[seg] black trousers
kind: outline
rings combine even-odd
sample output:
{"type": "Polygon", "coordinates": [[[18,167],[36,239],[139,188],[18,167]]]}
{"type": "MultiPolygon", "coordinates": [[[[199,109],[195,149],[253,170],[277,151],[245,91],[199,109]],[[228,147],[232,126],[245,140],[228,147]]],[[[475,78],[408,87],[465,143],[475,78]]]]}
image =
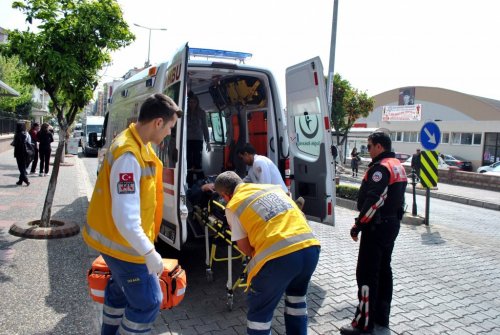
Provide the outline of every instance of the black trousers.
{"type": "Polygon", "coordinates": [[[202,156],[203,144],[203,140],[187,140],[187,169],[201,169],[202,167],[202,156]]]}
{"type": "Polygon", "coordinates": [[[47,150],[41,150],[39,151],[40,163],[40,173],[46,173],[46,175],[49,171],[49,162],[51,154],[51,150],[45,151],[47,150]]]}
{"type": "Polygon", "coordinates": [[[27,169],[26,164],[26,160],[24,156],[22,154],[21,157],[16,157],[16,160],[17,164],[20,174],[18,183],[20,184],[23,182],[27,183],[29,182],[26,169],[27,169]]]}
{"type": "Polygon", "coordinates": [[[400,229],[400,221],[395,217],[392,218],[382,219],[379,224],[371,223],[361,234],[361,238],[356,272],[356,276],[358,288],[358,296],[359,304],[356,310],[355,317],[353,321],[353,325],[358,328],[371,331],[376,323],[387,327],[389,323],[390,307],[392,299],[393,289],[393,281],[391,265],[391,259],[395,241],[400,229]]]}
{"type": "Polygon", "coordinates": [[[31,173],[35,173],[38,161],[39,152],[37,146],[35,146],[34,149],[34,156],[33,160],[31,164],[31,173]]]}

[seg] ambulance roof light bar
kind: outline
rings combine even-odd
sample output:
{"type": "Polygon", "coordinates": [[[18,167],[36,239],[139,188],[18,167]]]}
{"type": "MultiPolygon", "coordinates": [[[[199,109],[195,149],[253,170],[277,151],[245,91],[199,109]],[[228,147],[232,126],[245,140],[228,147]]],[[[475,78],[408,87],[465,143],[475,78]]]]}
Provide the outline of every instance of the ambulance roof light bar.
{"type": "Polygon", "coordinates": [[[217,58],[228,59],[239,61],[241,63],[245,63],[245,61],[251,58],[253,54],[249,53],[231,51],[211,49],[193,48],[189,48],[189,55],[195,57],[217,58]]]}

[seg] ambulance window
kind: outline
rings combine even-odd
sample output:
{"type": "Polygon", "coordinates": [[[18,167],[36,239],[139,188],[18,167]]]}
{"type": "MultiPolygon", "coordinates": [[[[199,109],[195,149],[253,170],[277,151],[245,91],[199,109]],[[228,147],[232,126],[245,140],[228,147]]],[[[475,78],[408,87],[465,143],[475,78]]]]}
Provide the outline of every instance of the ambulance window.
{"type": "Polygon", "coordinates": [[[288,107],[292,109],[294,117],[294,125],[297,136],[297,140],[296,143],[298,150],[313,156],[319,156],[320,152],[320,146],[323,135],[322,125],[320,115],[320,104],[318,98],[314,99],[309,99],[298,101],[293,105],[288,107]]]}
{"type": "Polygon", "coordinates": [[[212,134],[211,135],[214,142],[222,144],[226,142],[225,137],[226,121],[219,112],[215,112],[213,113],[209,113],[209,119],[210,117],[209,125],[211,125],[212,131],[211,129],[212,134]]]}
{"type": "MultiPolygon", "coordinates": [[[[163,163],[165,167],[174,168],[178,160],[178,151],[176,147],[176,140],[177,128],[179,127],[181,119],[180,121],[179,119],[175,126],[171,131],[171,135],[167,136],[158,148],[158,156],[163,163]]],[[[164,94],[168,96],[174,100],[178,106],[182,106],[180,102],[180,88],[182,83],[178,82],[164,89],[164,94]]]]}

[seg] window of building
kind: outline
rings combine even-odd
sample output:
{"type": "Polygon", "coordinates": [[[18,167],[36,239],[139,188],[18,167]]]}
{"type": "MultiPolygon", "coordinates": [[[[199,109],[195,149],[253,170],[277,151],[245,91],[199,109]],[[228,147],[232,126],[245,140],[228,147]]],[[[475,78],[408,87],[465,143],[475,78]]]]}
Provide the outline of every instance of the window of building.
{"type": "Polygon", "coordinates": [[[394,142],[399,142],[403,141],[403,132],[394,132],[392,133],[391,134],[391,140],[394,142]]]}
{"type": "Polygon", "coordinates": [[[442,133],[441,139],[441,143],[446,144],[448,144],[450,140],[450,134],[446,132],[447,133],[442,133]]]}
{"type": "Polygon", "coordinates": [[[481,143],[481,133],[473,133],[466,132],[462,133],[451,133],[451,144],[462,145],[480,145],[481,143]]]}

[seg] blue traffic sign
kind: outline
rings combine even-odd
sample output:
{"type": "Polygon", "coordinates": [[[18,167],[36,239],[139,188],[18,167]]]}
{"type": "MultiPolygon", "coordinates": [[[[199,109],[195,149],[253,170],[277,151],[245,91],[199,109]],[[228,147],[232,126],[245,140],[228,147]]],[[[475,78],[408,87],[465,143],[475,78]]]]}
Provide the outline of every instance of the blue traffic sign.
{"type": "Polygon", "coordinates": [[[422,127],[420,133],[420,141],[423,147],[428,150],[434,150],[439,144],[441,140],[441,133],[439,128],[437,124],[433,122],[426,122],[422,127]]]}

